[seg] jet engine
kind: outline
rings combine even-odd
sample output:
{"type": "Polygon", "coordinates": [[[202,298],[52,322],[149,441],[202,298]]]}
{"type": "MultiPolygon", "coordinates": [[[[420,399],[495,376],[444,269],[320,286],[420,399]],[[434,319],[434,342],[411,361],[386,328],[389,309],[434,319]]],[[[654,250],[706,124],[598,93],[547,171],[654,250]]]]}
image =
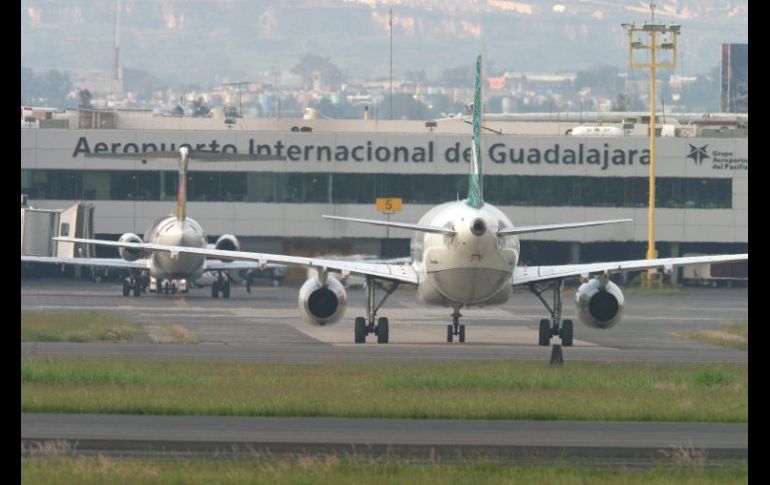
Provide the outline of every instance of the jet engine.
{"type": "Polygon", "coordinates": [[[314,325],[325,325],[335,323],[344,315],[347,302],[347,297],[345,289],[337,279],[328,274],[325,285],[316,277],[312,277],[304,283],[299,292],[298,302],[300,311],[305,317],[308,322],[314,325]]]}
{"type": "MultiPolygon", "coordinates": [[[[131,262],[140,259],[143,255],[141,250],[137,249],[123,248],[119,248],[118,250],[121,258],[127,261],[131,262]]],[[[125,233],[119,238],[119,242],[139,243],[143,242],[141,238],[134,233],[125,233]]]]}
{"type": "MultiPolygon", "coordinates": [[[[240,245],[238,239],[234,235],[228,234],[224,234],[218,238],[216,242],[213,246],[213,249],[231,251],[240,251],[240,245]]],[[[225,263],[228,263],[234,260],[222,258],[220,260],[225,263]]]]}
{"type": "Polygon", "coordinates": [[[240,245],[238,239],[234,235],[226,234],[219,237],[216,242],[214,246],[216,250],[240,251],[240,245]]]}
{"type": "Polygon", "coordinates": [[[603,329],[612,327],[621,320],[624,306],[624,297],[620,288],[608,279],[595,278],[580,286],[576,294],[576,302],[579,319],[588,326],[603,329]]]}

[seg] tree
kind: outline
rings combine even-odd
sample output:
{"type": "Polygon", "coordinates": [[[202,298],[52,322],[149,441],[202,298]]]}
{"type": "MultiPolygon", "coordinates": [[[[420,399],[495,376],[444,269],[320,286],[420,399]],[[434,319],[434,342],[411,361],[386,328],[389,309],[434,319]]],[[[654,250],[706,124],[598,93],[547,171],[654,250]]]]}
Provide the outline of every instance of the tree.
{"type": "Polygon", "coordinates": [[[314,54],[306,54],[291,70],[292,73],[299,75],[302,79],[305,89],[311,89],[313,85],[313,77],[315,72],[319,73],[324,84],[335,87],[340,84],[343,78],[342,74],[339,68],[331,62],[330,58],[323,58],[314,54]]]}
{"type": "Polygon", "coordinates": [[[682,93],[682,103],[688,110],[695,111],[702,111],[719,112],[721,108],[720,103],[721,82],[720,70],[720,66],[718,65],[708,73],[698,75],[693,83],[684,86],[682,93]]]}
{"type": "MultiPolygon", "coordinates": [[[[393,93],[393,115],[389,118],[394,119],[423,120],[428,119],[428,110],[425,104],[414,99],[411,94],[403,93],[393,93]]],[[[390,95],[386,94],[380,107],[381,113],[386,113],[386,117],[390,107],[390,95]]]]}
{"type": "Polygon", "coordinates": [[[78,95],[80,100],[79,108],[91,109],[93,107],[91,103],[92,95],[88,89],[83,89],[78,91],[78,95]]]}
{"type": "Polygon", "coordinates": [[[70,107],[72,102],[66,98],[72,89],[72,84],[68,74],[53,69],[37,76],[30,68],[22,68],[21,75],[21,97],[24,104],[44,105],[54,107],[70,107]]]}
{"type": "Polygon", "coordinates": [[[123,68],[123,87],[125,92],[130,92],[135,93],[137,100],[152,100],[154,92],[167,89],[167,83],[154,76],[147,71],[138,69],[123,68]]]}
{"type": "Polygon", "coordinates": [[[310,107],[317,109],[322,115],[322,116],[334,119],[357,119],[363,117],[363,107],[354,106],[345,100],[335,104],[327,98],[323,98],[319,102],[311,104],[310,107]]]}
{"type": "Polygon", "coordinates": [[[441,80],[445,85],[455,87],[464,87],[473,86],[475,79],[475,73],[474,68],[467,66],[460,66],[452,68],[444,69],[441,74],[441,80]]]}
{"type": "Polygon", "coordinates": [[[193,101],[192,105],[193,113],[193,117],[203,117],[207,116],[210,112],[210,108],[204,105],[203,98],[199,97],[197,100],[193,101]]]}
{"type": "Polygon", "coordinates": [[[630,103],[629,96],[622,94],[618,94],[616,98],[612,103],[611,111],[616,112],[622,112],[629,111],[630,103]]]}
{"type": "Polygon", "coordinates": [[[574,83],[576,91],[579,91],[587,87],[595,94],[599,94],[610,95],[622,90],[621,82],[618,76],[618,70],[615,66],[601,65],[597,65],[583,71],[578,71],[574,83]]]}

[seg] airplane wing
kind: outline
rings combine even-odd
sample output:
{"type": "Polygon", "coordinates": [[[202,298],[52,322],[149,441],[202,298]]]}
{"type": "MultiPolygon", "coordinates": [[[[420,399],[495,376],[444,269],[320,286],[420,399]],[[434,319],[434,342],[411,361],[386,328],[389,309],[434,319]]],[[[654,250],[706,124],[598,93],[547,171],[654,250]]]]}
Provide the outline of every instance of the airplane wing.
{"type": "Polygon", "coordinates": [[[748,254],[737,254],[733,255],[702,256],[670,258],[631,260],[617,262],[595,263],[566,265],[515,267],[512,277],[513,286],[531,283],[582,276],[586,277],[595,274],[662,268],[669,270],[676,266],[707,263],[715,263],[741,261],[748,260],[748,254]]]}
{"type": "Polygon", "coordinates": [[[216,259],[207,259],[205,265],[205,270],[211,270],[215,271],[226,270],[246,270],[272,268],[280,267],[284,269],[285,265],[271,264],[260,265],[258,262],[248,261],[224,261],[216,259]]]}
{"type": "Polygon", "coordinates": [[[21,255],[21,262],[26,263],[36,263],[65,264],[79,266],[87,266],[111,268],[126,269],[138,269],[142,270],[148,268],[146,259],[141,259],[134,261],[127,261],[120,258],[83,258],[43,256],[29,256],[21,255]]]}
{"type": "Polygon", "coordinates": [[[57,237],[53,240],[68,242],[73,242],[136,249],[147,251],[165,251],[173,254],[178,253],[197,254],[213,258],[230,259],[238,261],[252,261],[261,266],[270,263],[274,263],[295,266],[308,267],[342,273],[343,275],[354,274],[373,277],[384,280],[414,284],[418,283],[417,273],[410,264],[397,264],[371,263],[352,261],[341,261],[328,259],[260,253],[162,245],[150,243],[136,243],[62,237],[57,237]]]}

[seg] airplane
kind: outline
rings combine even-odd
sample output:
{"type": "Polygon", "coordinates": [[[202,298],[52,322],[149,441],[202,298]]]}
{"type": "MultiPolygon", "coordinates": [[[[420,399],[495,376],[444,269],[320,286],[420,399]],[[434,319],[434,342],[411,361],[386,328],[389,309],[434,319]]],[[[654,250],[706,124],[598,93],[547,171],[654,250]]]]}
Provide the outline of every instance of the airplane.
{"type": "Polygon", "coordinates": [[[367,283],[366,316],[354,318],[354,343],[364,343],[369,334],[376,334],[378,343],[389,343],[389,320],[377,315],[388,297],[401,285],[415,285],[417,297],[422,303],[452,308],[452,323],[447,325],[447,342],[465,341],[465,325],[460,324],[460,309],[484,305],[498,305],[507,302],[515,286],[526,286],[544,304],[551,318],[540,320],[538,345],[549,346],[553,337],[559,337],[561,344],[553,347],[554,351],[573,344],[573,320],[563,318],[562,285],[567,278],[586,278],[576,293],[577,316],[585,325],[605,329],[614,326],[621,320],[625,301],[622,290],[608,278],[611,273],[639,270],[662,269],[669,272],[674,266],[747,260],[748,254],[669,258],[545,266],[518,266],[520,251],[519,236],[540,232],[632,222],[626,219],[526,226],[517,226],[499,209],[484,201],[480,130],[481,96],[481,55],[476,60],[475,98],[473,113],[473,131],[468,198],[434,206],[416,223],[374,220],[324,215],[325,218],[348,223],[361,223],[411,230],[414,234],[411,241],[411,260],[404,263],[354,261],[187,247],[165,244],[68,238],[53,238],[57,240],[118,247],[125,250],[164,252],[172,254],[191,254],[245,261],[268,262],[307,267],[310,275],[299,291],[298,304],[301,313],[309,323],[317,325],[333,324],[341,319],[346,309],[347,297],[344,287],[333,274],[364,276],[367,283]],[[550,306],[542,294],[550,288],[553,292],[553,302],[550,306]],[[377,286],[386,292],[378,302],[375,295],[377,286]]]}
{"type": "MultiPolygon", "coordinates": [[[[135,297],[140,296],[148,278],[157,279],[157,292],[175,293],[179,290],[187,292],[187,284],[199,278],[207,271],[216,273],[216,280],[211,283],[211,294],[214,299],[220,295],[226,299],[230,297],[230,283],[229,270],[260,269],[277,266],[244,261],[234,261],[223,258],[213,260],[197,254],[170,254],[166,252],[148,252],[126,248],[118,248],[120,258],[85,258],[34,256],[21,256],[21,261],[123,269],[128,269],[129,275],[123,280],[123,296],[128,296],[132,292],[135,297]]],[[[121,154],[86,153],[86,157],[142,160],[145,164],[147,159],[178,160],[179,172],[176,213],[158,218],[152,222],[144,233],[144,240],[134,233],[125,233],[119,238],[119,242],[164,244],[223,250],[240,250],[240,244],[236,236],[229,234],[221,235],[214,244],[208,244],[208,238],[201,225],[186,214],[188,161],[193,160],[209,161],[280,160],[285,158],[264,155],[232,154],[195,150],[183,145],[176,151],[163,151],[121,154]]]]}

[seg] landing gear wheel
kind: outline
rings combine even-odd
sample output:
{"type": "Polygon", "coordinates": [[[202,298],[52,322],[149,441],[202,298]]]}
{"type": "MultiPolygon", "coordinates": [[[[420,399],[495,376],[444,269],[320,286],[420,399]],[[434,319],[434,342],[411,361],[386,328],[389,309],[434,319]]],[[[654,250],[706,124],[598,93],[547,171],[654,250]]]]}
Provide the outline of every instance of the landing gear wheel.
{"type": "Polygon", "coordinates": [[[459,328],[459,342],[464,343],[465,341],[465,325],[460,325],[459,328]]]}
{"type": "Polygon", "coordinates": [[[212,299],[213,298],[218,298],[219,296],[219,285],[217,281],[216,281],[212,283],[211,292],[212,299]]]}
{"type": "Polygon", "coordinates": [[[389,335],[389,320],[385,317],[381,317],[378,319],[377,330],[378,343],[388,343],[389,335]]]}
{"type": "Polygon", "coordinates": [[[366,320],[362,317],[356,317],[354,325],[354,335],[355,333],[354,343],[364,343],[367,335],[366,320]]]}
{"type": "Polygon", "coordinates": [[[539,326],[539,346],[549,346],[551,337],[551,329],[550,320],[546,319],[541,319],[539,326]]]}
{"type": "Polygon", "coordinates": [[[451,325],[447,325],[447,342],[450,343],[453,341],[453,326],[450,324],[451,325]]]}
{"type": "Polygon", "coordinates": [[[562,342],[562,346],[566,346],[568,347],[573,345],[573,321],[566,319],[562,321],[561,335],[560,335],[562,342]]]}
{"type": "Polygon", "coordinates": [[[139,297],[141,293],[141,280],[137,278],[136,277],[133,281],[133,296],[135,297],[139,297]]]}
{"type": "Polygon", "coordinates": [[[124,279],[123,284],[123,296],[125,297],[129,296],[131,289],[129,281],[126,279],[124,279]]]}
{"type": "Polygon", "coordinates": [[[178,290],[177,285],[174,283],[172,283],[171,286],[171,292],[172,294],[176,294],[178,290]]]}
{"type": "Polygon", "coordinates": [[[229,299],[230,295],[230,285],[229,281],[226,281],[222,286],[222,294],[223,298],[228,299],[229,299]]]}

